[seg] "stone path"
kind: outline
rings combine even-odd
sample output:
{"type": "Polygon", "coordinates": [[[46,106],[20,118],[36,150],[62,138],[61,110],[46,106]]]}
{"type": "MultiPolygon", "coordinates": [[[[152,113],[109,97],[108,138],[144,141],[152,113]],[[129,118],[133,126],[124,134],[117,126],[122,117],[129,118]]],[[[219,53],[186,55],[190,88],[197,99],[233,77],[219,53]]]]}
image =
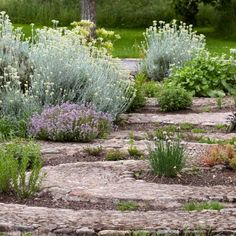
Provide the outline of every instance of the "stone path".
{"type": "Polygon", "coordinates": [[[208,112],[204,112],[202,113],[198,113],[176,114],[159,114],[145,113],[147,114],[133,113],[127,114],[128,120],[128,124],[148,124],[152,123],[173,124],[179,124],[188,123],[196,125],[209,126],[214,126],[220,124],[227,124],[226,120],[230,113],[231,112],[223,112],[225,113],[218,112],[212,113],[208,112]]]}
{"type": "Polygon", "coordinates": [[[129,212],[105,211],[85,210],[77,211],[62,209],[52,209],[37,207],[29,207],[21,205],[4,204],[0,204],[1,213],[0,216],[0,231],[16,231],[15,235],[20,235],[19,232],[33,232],[33,235],[68,235],[91,236],[97,235],[96,232],[100,236],[121,236],[130,235],[131,230],[146,230],[148,231],[162,233],[161,235],[183,235],[182,232],[188,230],[211,229],[215,231],[215,233],[220,232],[220,235],[236,235],[236,209],[224,209],[219,212],[211,211],[207,211],[199,213],[195,212],[189,213],[179,211],[169,212],[129,212]]]}
{"type": "Polygon", "coordinates": [[[130,231],[141,230],[162,233],[162,235],[183,235],[183,230],[211,229],[224,235],[232,235],[236,234],[236,209],[234,203],[230,208],[226,208],[220,211],[211,211],[193,212],[189,213],[182,211],[181,205],[181,201],[194,200],[203,200],[214,199],[231,202],[236,202],[236,187],[215,186],[213,187],[199,187],[176,185],[170,185],[147,183],[132,178],[132,171],[147,168],[147,162],[143,161],[122,161],[118,162],[107,162],[85,163],[64,164],[53,167],[45,167],[44,170],[48,173],[44,184],[44,191],[49,191],[54,196],[55,200],[60,198],[69,201],[90,201],[95,202],[102,199],[123,200],[139,200],[153,204],[157,207],[161,207],[165,211],[129,212],[86,210],[50,209],[42,207],[30,207],[22,205],[12,204],[0,204],[0,232],[11,232],[11,235],[21,235],[20,232],[33,232],[33,235],[98,235],[103,236],[132,235],[130,231]]]}
{"type": "MultiPolygon", "coordinates": [[[[128,153],[128,149],[130,148],[130,140],[129,136],[122,137],[122,132],[117,132],[117,137],[112,137],[109,139],[102,140],[98,140],[94,142],[89,144],[83,143],[62,143],[44,142],[40,142],[41,148],[43,155],[44,160],[51,160],[56,159],[61,157],[70,156],[80,153],[87,147],[93,148],[97,147],[101,147],[105,150],[112,150],[117,149],[124,152],[128,153]]],[[[195,165],[201,163],[201,156],[205,154],[212,146],[204,143],[184,142],[182,143],[185,145],[187,157],[187,165],[195,165]]],[[[135,140],[133,144],[138,150],[143,152],[146,156],[148,153],[148,147],[153,145],[155,143],[144,139],[142,140],[135,140]]]]}
{"type": "MultiPolygon", "coordinates": [[[[135,235],[132,231],[143,230],[150,232],[157,232],[163,235],[185,235],[183,230],[197,230],[201,229],[208,230],[212,229],[215,235],[236,235],[236,187],[221,186],[203,187],[149,183],[142,180],[136,180],[133,176],[136,171],[146,170],[150,168],[148,161],[144,160],[128,160],[115,162],[83,162],[62,164],[54,166],[45,166],[42,171],[48,173],[43,182],[43,188],[41,192],[49,192],[53,197],[53,201],[63,200],[69,202],[88,202],[97,203],[102,200],[115,203],[121,200],[140,202],[151,205],[155,211],[139,212],[123,212],[103,210],[76,210],[35,207],[13,204],[0,204],[0,232],[5,232],[9,235],[19,235],[23,232],[30,232],[34,235],[85,235],[113,236],[135,235]],[[222,201],[226,208],[220,211],[184,212],[182,203],[190,200],[202,201],[209,200],[217,200],[222,201]]],[[[113,132],[106,140],[96,140],[90,144],[80,143],[67,143],[39,142],[45,160],[64,158],[74,155],[79,155],[85,147],[93,147],[102,146],[105,150],[118,149],[126,152],[130,145],[130,130],[134,124],[144,125],[143,131],[133,131],[134,141],[133,145],[146,154],[148,145],[153,145],[152,141],[146,139],[146,125],[159,123],[164,124],[179,124],[188,123],[203,127],[208,126],[214,126],[218,124],[226,124],[226,119],[230,112],[204,112],[202,113],[172,114],[154,113],[137,113],[127,114],[123,116],[126,120],[127,130],[113,132]]],[[[187,163],[190,166],[200,163],[200,158],[212,145],[188,142],[184,142],[188,156],[187,163]]],[[[227,133],[209,133],[199,134],[207,137],[225,139],[233,138],[236,134],[226,134],[227,133]]],[[[194,99],[194,107],[200,107],[204,105],[215,106],[215,100],[194,99]]],[[[137,62],[131,60],[124,62],[130,68],[135,66],[137,62]]],[[[149,99],[147,108],[157,105],[155,100],[149,99]]],[[[141,236],[146,234],[135,234],[141,236]]],[[[154,235],[150,233],[145,235],[154,235]]]]}
{"type": "Polygon", "coordinates": [[[125,58],[127,59],[122,59],[122,64],[124,68],[130,70],[128,71],[132,71],[130,72],[135,74],[136,73],[137,73],[139,67],[140,59],[132,58],[125,58]]]}
{"type": "Polygon", "coordinates": [[[133,177],[133,172],[148,169],[149,165],[147,161],[142,161],[126,160],[128,161],[85,163],[77,163],[63,164],[52,167],[45,167],[44,171],[48,174],[44,182],[44,186],[49,191],[57,198],[81,201],[82,199],[86,200],[91,199],[115,199],[136,200],[151,201],[153,204],[162,205],[167,208],[174,205],[179,201],[187,201],[191,199],[200,201],[212,199],[232,202],[236,202],[236,187],[217,186],[211,187],[200,187],[176,185],[170,185],[150,183],[140,180],[135,180],[133,177]]]}

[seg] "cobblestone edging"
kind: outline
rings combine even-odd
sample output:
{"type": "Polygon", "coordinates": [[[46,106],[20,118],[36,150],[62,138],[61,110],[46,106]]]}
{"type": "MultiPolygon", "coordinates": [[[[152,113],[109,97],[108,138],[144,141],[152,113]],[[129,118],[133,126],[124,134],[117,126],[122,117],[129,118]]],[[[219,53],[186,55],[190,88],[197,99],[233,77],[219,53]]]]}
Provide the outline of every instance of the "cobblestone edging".
{"type": "Polygon", "coordinates": [[[229,209],[221,210],[219,213],[215,211],[209,211],[188,213],[179,211],[171,212],[128,212],[106,211],[84,210],[78,211],[59,209],[51,209],[40,207],[29,207],[21,205],[4,204],[0,204],[1,213],[0,216],[0,232],[33,232],[33,235],[98,235],[102,236],[121,235],[129,235],[131,230],[139,230],[162,231],[176,233],[173,235],[179,235],[182,230],[192,230],[203,229],[207,230],[211,229],[221,232],[227,231],[232,233],[222,235],[233,235],[236,231],[236,209],[229,209]]]}

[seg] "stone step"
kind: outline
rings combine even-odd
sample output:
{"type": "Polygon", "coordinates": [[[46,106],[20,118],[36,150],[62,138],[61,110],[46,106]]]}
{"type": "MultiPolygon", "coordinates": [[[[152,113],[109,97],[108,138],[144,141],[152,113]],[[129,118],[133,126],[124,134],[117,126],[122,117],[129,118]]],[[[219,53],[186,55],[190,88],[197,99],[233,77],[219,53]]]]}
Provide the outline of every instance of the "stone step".
{"type": "Polygon", "coordinates": [[[236,186],[225,186],[221,185],[205,187],[189,186],[191,185],[169,184],[171,185],[153,183],[135,179],[130,172],[135,172],[150,169],[148,161],[144,161],[126,160],[128,161],[108,162],[86,162],[63,164],[56,166],[48,166],[43,168],[43,171],[47,173],[47,175],[43,183],[44,188],[48,190],[55,199],[60,199],[72,201],[76,201],[94,199],[115,199],[151,201],[158,206],[162,205],[165,206],[170,207],[180,202],[192,200],[200,201],[211,200],[216,200],[228,202],[236,202],[236,186]]]}
{"type": "Polygon", "coordinates": [[[195,125],[206,126],[215,126],[220,124],[225,125],[227,124],[227,117],[232,113],[228,112],[213,112],[215,113],[208,112],[204,112],[202,113],[197,113],[177,114],[173,114],[167,113],[161,114],[143,113],[134,113],[126,114],[121,118],[125,119],[128,125],[137,124],[158,124],[156,123],[163,124],[173,124],[175,125],[187,123],[195,125]]]}
{"type": "MultiPolygon", "coordinates": [[[[217,104],[217,100],[215,98],[195,97],[194,96],[191,108],[194,110],[204,111],[204,109],[211,109],[218,108],[217,104]]],[[[228,97],[230,96],[226,97],[222,100],[222,108],[230,108],[234,109],[235,107],[235,103],[233,97],[228,97]]],[[[147,98],[146,103],[146,107],[158,107],[158,103],[156,98],[147,98]]]]}
{"type": "Polygon", "coordinates": [[[135,235],[143,229],[147,234],[140,235],[151,235],[147,232],[156,232],[162,235],[182,235],[186,232],[212,231],[212,235],[236,235],[236,208],[224,209],[218,212],[214,211],[195,212],[189,213],[181,211],[166,212],[160,211],[138,212],[99,211],[95,210],[84,210],[76,211],[68,209],[55,209],[40,207],[29,207],[24,205],[4,204],[0,204],[0,231],[12,235],[21,235],[20,233],[26,232],[35,235],[68,235],[93,236],[97,235],[104,236],[116,236],[135,235]]]}
{"type": "MultiPolygon", "coordinates": [[[[124,152],[128,153],[128,149],[131,147],[130,140],[130,131],[121,131],[115,132],[110,135],[108,139],[104,139],[96,140],[91,143],[70,143],[48,142],[44,142],[42,141],[38,142],[40,145],[44,160],[50,161],[51,160],[72,156],[84,152],[84,149],[88,147],[91,148],[102,147],[106,151],[113,150],[115,149],[124,152]]],[[[201,163],[201,158],[214,144],[199,143],[193,142],[182,142],[186,149],[187,159],[187,165],[197,165],[201,163]]],[[[140,151],[144,153],[144,155],[148,155],[148,147],[154,145],[154,141],[148,141],[146,132],[140,131],[136,131],[131,133],[135,140],[134,139],[132,146],[137,148],[140,151]]],[[[219,139],[223,140],[230,139],[235,137],[235,133],[229,134],[211,133],[213,134],[195,134],[195,136],[202,136],[206,138],[219,139]]]]}

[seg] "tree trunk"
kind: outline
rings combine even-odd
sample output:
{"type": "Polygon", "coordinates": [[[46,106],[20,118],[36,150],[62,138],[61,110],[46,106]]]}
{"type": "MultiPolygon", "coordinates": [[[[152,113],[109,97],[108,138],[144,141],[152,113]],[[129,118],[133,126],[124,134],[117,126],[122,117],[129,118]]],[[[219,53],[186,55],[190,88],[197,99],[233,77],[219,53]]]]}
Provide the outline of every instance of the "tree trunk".
{"type": "Polygon", "coordinates": [[[96,23],[96,0],[80,0],[81,2],[81,20],[88,20],[94,23],[95,25],[96,23]]]}

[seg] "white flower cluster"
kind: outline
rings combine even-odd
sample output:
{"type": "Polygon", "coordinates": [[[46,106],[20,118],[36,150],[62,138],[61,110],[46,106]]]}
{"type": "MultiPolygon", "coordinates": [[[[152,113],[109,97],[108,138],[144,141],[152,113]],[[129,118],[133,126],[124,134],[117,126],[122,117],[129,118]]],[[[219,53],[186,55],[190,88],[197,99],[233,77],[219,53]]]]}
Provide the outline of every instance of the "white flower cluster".
{"type": "Polygon", "coordinates": [[[169,72],[170,65],[174,65],[177,67],[181,67],[185,62],[190,60],[201,52],[205,47],[205,39],[203,35],[197,35],[192,29],[192,25],[188,26],[181,21],[179,26],[175,20],[170,24],[168,24],[162,21],[159,22],[160,26],[158,28],[156,20],[151,27],[146,30],[146,33],[144,33],[145,41],[142,46],[144,51],[145,57],[142,63],[142,68],[152,80],[162,80],[163,78],[168,76],[169,72]]]}
{"type": "Polygon", "coordinates": [[[128,79],[129,75],[128,72],[121,69],[119,61],[113,59],[105,53],[95,47],[83,44],[77,33],[72,30],[56,27],[56,21],[54,28],[47,28],[39,29],[32,33],[33,36],[32,43],[28,41],[21,41],[22,35],[20,29],[16,32],[7,16],[3,12],[0,18],[0,55],[2,59],[0,63],[5,65],[3,69],[4,74],[2,75],[0,70],[0,85],[11,87],[11,90],[4,88],[4,94],[2,87],[0,98],[1,102],[0,107],[1,112],[5,112],[8,114],[17,114],[20,109],[25,109],[34,111],[46,105],[52,105],[61,104],[68,101],[78,103],[90,103],[94,105],[97,110],[110,113],[114,117],[127,109],[135,96],[135,92],[132,81],[128,79]],[[4,68],[10,65],[14,69],[14,73],[4,68]],[[12,83],[17,80],[18,84],[14,82],[14,87],[12,83]],[[13,82],[7,83],[7,80],[13,82]],[[8,108],[12,108],[10,112],[8,108]]]}

